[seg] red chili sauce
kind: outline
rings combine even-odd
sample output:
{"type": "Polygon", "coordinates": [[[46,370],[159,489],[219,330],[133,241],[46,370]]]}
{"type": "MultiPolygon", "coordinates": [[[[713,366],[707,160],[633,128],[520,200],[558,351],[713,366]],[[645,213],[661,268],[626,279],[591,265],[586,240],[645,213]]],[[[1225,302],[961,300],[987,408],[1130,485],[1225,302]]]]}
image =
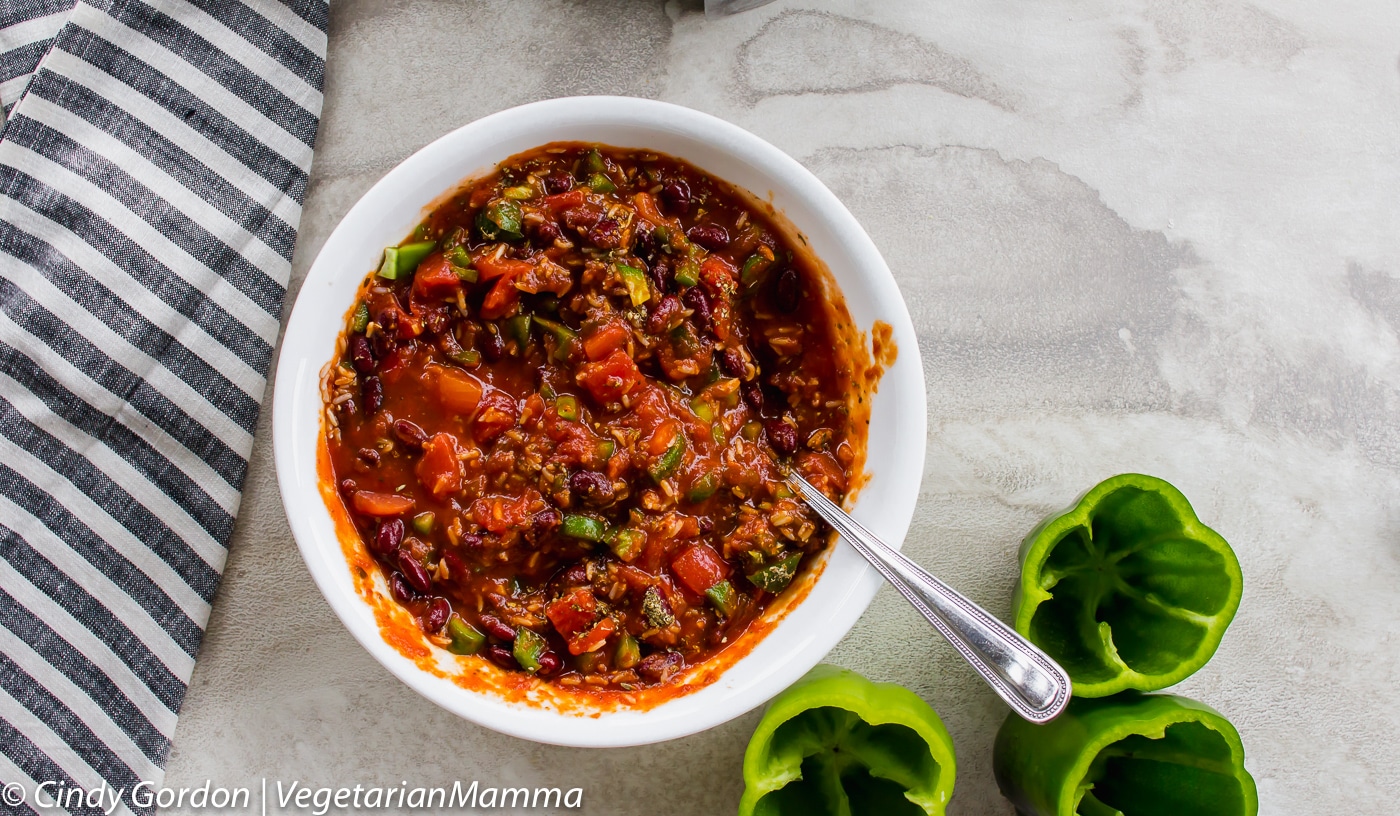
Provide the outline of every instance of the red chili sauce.
{"type": "Polygon", "coordinates": [[[679,160],[649,152],[557,143],[511,158],[436,207],[408,241],[387,251],[381,268],[366,277],[325,380],[327,446],[334,487],[393,595],[435,644],[457,654],[478,654],[507,671],[530,673],[568,688],[626,691],[664,686],[733,643],[829,542],[829,529],[782,484],[779,464],[790,466],[839,502],[856,479],[866,426],[853,416],[859,389],[831,299],[812,264],[749,196],[679,160]]]}

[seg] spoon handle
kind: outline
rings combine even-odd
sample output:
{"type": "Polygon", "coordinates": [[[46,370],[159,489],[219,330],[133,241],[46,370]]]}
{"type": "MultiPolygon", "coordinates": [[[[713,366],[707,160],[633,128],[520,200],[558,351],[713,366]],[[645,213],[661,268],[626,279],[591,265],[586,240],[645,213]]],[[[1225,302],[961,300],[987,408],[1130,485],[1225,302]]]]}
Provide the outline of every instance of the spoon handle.
{"type": "Polygon", "coordinates": [[[995,617],[897,551],[889,547],[796,473],[788,474],[787,483],[849,543],[955,647],[989,685],[1017,713],[1030,722],[1044,723],[1058,716],[1071,697],[1071,682],[1065,671],[1053,660],[995,617]]]}

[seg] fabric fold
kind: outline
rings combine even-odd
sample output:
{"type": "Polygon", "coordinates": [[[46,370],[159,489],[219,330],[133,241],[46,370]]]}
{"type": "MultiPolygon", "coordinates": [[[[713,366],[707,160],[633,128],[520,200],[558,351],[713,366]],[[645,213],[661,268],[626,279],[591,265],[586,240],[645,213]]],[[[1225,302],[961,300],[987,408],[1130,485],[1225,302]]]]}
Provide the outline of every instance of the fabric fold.
{"type": "Polygon", "coordinates": [[[30,795],[17,811],[33,812],[39,782],[123,791],[122,811],[148,813],[130,798],[135,783],[160,784],[176,720],[223,567],[272,357],[321,109],[328,9],[325,0],[18,0],[0,9],[0,205],[0,783],[19,783],[30,795]]]}

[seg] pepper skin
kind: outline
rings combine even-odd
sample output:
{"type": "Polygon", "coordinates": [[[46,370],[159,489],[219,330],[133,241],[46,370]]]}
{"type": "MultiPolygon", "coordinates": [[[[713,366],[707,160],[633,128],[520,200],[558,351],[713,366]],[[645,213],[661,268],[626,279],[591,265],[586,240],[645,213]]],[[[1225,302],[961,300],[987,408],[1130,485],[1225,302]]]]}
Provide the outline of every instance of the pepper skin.
{"type": "Polygon", "coordinates": [[[1205,664],[1216,650],[1239,605],[1243,582],[1239,561],[1223,537],[1199,521],[1187,500],[1175,487],[1160,479],[1138,474],[1123,474],[1106,480],[1087,492],[1073,508],[1044,522],[1028,535],[1020,549],[1021,575],[1013,601],[1013,628],[1046,651],[1071,674],[1075,698],[1103,697],[1128,689],[1151,692],[1180,682],[1205,664]]]}
{"type": "Polygon", "coordinates": [[[993,768],[1000,789],[1022,816],[1256,816],[1259,808],[1255,783],[1244,766],[1244,752],[1238,732],[1222,715],[1203,704],[1175,695],[1126,692],[1106,699],[1075,698],[1058,718],[1045,725],[1032,725],[1012,713],[1003,724],[994,743],[993,768]]]}
{"type": "Polygon", "coordinates": [[[855,672],[822,664],[773,700],[752,737],[745,754],[743,770],[746,787],[739,808],[739,816],[787,816],[794,814],[821,816],[934,816],[943,814],[953,791],[956,769],[952,741],[935,711],[909,689],[890,683],[873,683],[855,672]]]}

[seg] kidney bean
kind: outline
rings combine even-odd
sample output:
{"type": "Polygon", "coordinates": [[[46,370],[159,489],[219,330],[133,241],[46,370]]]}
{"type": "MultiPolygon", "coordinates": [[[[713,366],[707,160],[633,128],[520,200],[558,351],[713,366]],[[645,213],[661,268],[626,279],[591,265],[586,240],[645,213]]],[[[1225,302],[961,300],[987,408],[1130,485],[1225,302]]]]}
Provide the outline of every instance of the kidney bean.
{"type": "Polygon", "coordinates": [[[707,534],[713,531],[714,527],[714,521],[712,517],[707,515],[698,517],[697,521],[700,534],[707,534]]]}
{"type": "Polygon", "coordinates": [[[487,362],[497,362],[505,355],[505,343],[500,333],[487,330],[478,335],[478,345],[480,351],[487,362]]]}
{"type": "Polygon", "coordinates": [[[390,308],[386,308],[379,311],[375,318],[375,322],[379,325],[385,334],[392,336],[397,335],[398,323],[398,312],[390,308]]]}
{"type": "Polygon", "coordinates": [[[688,213],[691,203],[691,191],[687,182],[683,179],[674,179],[663,184],[660,194],[661,200],[671,212],[679,214],[688,213]]]}
{"type": "Polygon", "coordinates": [[[398,558],[398,564],[408,582],[418,591],[426,593],[431,590],[431,580],[425,568],[408,551],[400,551],[398,558]]]}
{"type": "Polygon", "coordinates": [[[731,347],[723,350],[720,357],[720,366],[725,373],[732,377],[743,377],[746,367],[743,353],[736,347],[731,347]]]}
{"type": "Polygon", "coordinates": [[[375,365],[369,342],[362,334],[354,334],[349,342],[349,350],[353,366],[358,373],[367,374],[373,371],[375,365]]]}
{"type": "Polygon", "coordinates": [[[612,249],[619,246],[621,242],[621,230],[620,225],[616,220],[609,218],[602,218],[590,229],[587,236],[589,241],[597,247],[605,249],[612,249]]]}
{"type": "Polygon", "coordinates": [[[715,224],[694,225],[685,233],[690,240],[702,247],[711,251],[718,251],[723,249],[729,244],[730,240],[727,230],[722,226],[715,224]]]}
{"type": "Polygon", "coordinates": [[[702,287],[695,286],[687,289],[682,296],[683,301],[692,311],[698,325],[702,330],[709,331],[712,324],[712,312],[710,298],[702,287]]]}
{"type": "Polygon", "coordinates": [[[449,317],[446,309],[439,307],[429,308],[424,318],[424,326],[427,332],[434,335],[441,334],[447,328],[449,317]]]}
{"type": "Polygon", "coordinates": [[[399,603],[406,604],[418,600],[420,596],[406,580],[402,574],[396,571],[392,573],[387,580],[391,594],[399,603]]]}
{"type": "Polygon", "coordinates": [[[565,571],[562,577],[563,583],[567,586],[576,586],[588,583],[588,570],[585,562],[580,561],[575,563],[565,571]]]}
{"type": "Polygon", "coordinates": [[[443,558],[446,564],[449,574],[451,578],[460,578],[469,574],[469,568],[465,561],[456,549],[448,548],[443,551],[443,558]]]}
{"type": "Polygon", "coordinates": [[[538,659],[539,663],[538,675],[549,676],[557,672],[562,667],[562,661],[557,653],[551,650],[541,653],[538,659]]]}
{"type": "Polygon", "coordinates": [[[742,383],[740,390],[745,401],[757,412],[762,412],[764,405],[764,396],[762,388],[756,379],[742,383]]]}
{"type": "Polygon", "coordinates": [[[648,270],[650,280],[657,291],[663,293],[674,289],[674,271],[669,260],[664,257],[658,257],[648,270]]]}
{"type": "Polygon", "coordinates": [[[643,220],[637,220],[633,228],[633,254],[649,266],[655,261],[656,249],[654,242],[654,227],[650,222],[643,220]]]}
{"type": "Polygon", "coordinates": [[[460,543],[463,548],[469,551],[478,551],[484,548],[484,541],[480,536],[472,534],[463,534],[460,538],[460,543]]]}
{"type": "Polygon", "coordinates": [[[799,307],[802,293],[800,277],[794,268],[789,267],[777,276],[774,287],[774,306],[784,313],[791,313],[799,307]]]}
{"type": "Polygon", "coordinates": [[[501,640],[513,643],[516,636],[516,630],[500,619],[492,615],[480,615],[479,620],[486,633],[501,640]]]}
{"type": "Polygon", "coordinates": [[[422,428],[412,421],[401,419],[394,422],[393,429],[396,437],[406,445],[415,449],[421,449],[428,439],[428,435],[422,428]]]}
{"type": "Polygon", "coordinates": [[[382,406],[383,400],[383,386],[378,376],[370,375],[365,378],[361,385],[365,414],[372,415],[378,412],[382,406]]]}
{"type": "Polygon", "coordinates": [[[553,508],[547,508],[533,515],[531,521],[533,526],[536,530],[548,532],[553,530],[560,526],[562,522],[562,514],[557,510],[553,508]]]}
{"type": "Polygon", "coordinates": [[[784,456],[789,456],[796,452],[798,444],[796,428],[781,420],[769,420],[764,425],[769,441],[775,451],[784,456]]]}
{"type": "Polygon", "coordinates": [[[514,658],[512,651],[501,646],[495,645],[491,645],[486,648],[485,653],[488,659],[500,667],[507,670],[515,670],[519,669],[519,665],[514,658]]]}
{"type": "Polygon", "coordinates": [[[565,210],[561,213],[562,222],[567,226],[579,232],[586,233],[599,223],[602,217],[602,213],[592,209],[578,207],[565,210]]]}
{"type": "Polygon", "coordinates": [[[391,555],[397,551],[403,540],[405,529],[403,519],[393,518],[382,522],[373,540],[373,549],[379,554],[385,556],[391,555]]]}
{"type": "Polygon", "coordinates": [[[427,610],[422,619],[423,629],[430,634],[438,632],[445,626],[451,613],[451,606],[445,598],[435,596],[429,605],[427,610]]]}
{"type": "Polygon", "coordinates": [[[545,175],[542,180],[547,194],[556,194],[570,191],[574,185],[574,180],[571,174],[563,170],[555,170],[545,175]]]}
{"type": "Polygon", "coordinates": [[[534,229],[537,236],[542,240],[552,242],[556,241],[564,236],[558,225],[551,221],[542,221],[535,225],[534,229]]]}
{"type": "Polygon", "coordinates": [[[381,460],[381,456],[375,448],[360,448],[356,454],[357,458],[369,466],[377,466],[381,460]]]}
{"type": "Polygon", "coordinates": [[[636,667],[639,674],[655,682],[663,682],[680,669],[683,663],[682,656],[674,652],[658,652],[647,656],[636,667]]]}
{"type": "Polygon", "coordinates": [[[570,491],[581,499],[595,505],[603,505],[611,502],[614,495],[614,490],[611,480],[601,473],[581,470],[574,473],[570,476],[568,482],[570,491]]]}
{"type": "Polygon", "coordinates": [[[666,295],[653,307],[647,323],[647,331],[654,335],[660,335],[676,327],[680,322],[683,309],[680,299],[672,295],[666,295]]]}
{"type": "Polygon", "coordinates": [[[397,346],[397,339],[392,333],[384,331],[376,331],[373,336],[370,342],[373,353],[376,358],[383,359],[393,353],[397,346]]]}
{"type": "Polygon", "coordinates": [[[357,489],[357,483],[352,479],[346,479],[340,481],[340,488],[342,492],[347,494],[352,493],[357,489]]]}

